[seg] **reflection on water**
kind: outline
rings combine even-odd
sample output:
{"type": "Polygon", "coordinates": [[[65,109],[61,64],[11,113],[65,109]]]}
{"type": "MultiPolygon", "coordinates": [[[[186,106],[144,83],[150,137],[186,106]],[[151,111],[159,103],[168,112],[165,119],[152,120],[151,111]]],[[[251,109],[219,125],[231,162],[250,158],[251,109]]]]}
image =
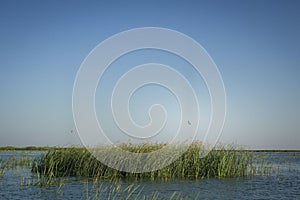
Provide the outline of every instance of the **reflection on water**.
{"type": "MultiPolygon", "coordinates": [[[[300,199],[300,152],[270,152],[264,154],[264,159],[268,160],[272,165],[273,169],[269,176],[256,176],[243,178],[221,179],[209,179],[193,181],[192,180],[184,181],[172,181],[168,182],[150,181],[139,182],[140,187],[143,188],[142,193],[148,195],[158,191],[163,196],[167,197],[175,191],[180,192],[188,199],[278,199],[300,199]]],[[[33,176],[29,167],[18,167],[15,169],[6,171],[0,179],[0,199],[84,199],[89,198],[93,199],[97,190],[92,181],[87,182],[73,178],[69,178],[64,185],[48,186],[21,186],[22,177],[29,178],[33,176]]],[[[45,152],[31,151],[9,151],[5,152],[0,152],[1,161],[6,160],[13,155],[16,159],[24,157],[36,158],[45,152]]],[[[105,187],[111,183],[106,182],[102,182],[100,187],[105,187]]],[[[132,182],[124,182],[123,185],[128,185],[132,182]]],[[[263,153],[256,153],[260,155],[263,153]]]]}

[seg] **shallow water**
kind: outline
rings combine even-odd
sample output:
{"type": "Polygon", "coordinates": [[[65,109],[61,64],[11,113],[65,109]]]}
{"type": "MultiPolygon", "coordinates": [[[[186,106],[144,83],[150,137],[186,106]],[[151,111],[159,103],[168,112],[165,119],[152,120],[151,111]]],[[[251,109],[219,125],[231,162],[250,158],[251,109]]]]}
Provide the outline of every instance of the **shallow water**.
{"type": "MultiPolygon", "coordinates": [[[[271,152],[269,153],[263,153],[272,166],[272,170],[268,176],[256,176],[243,178],[221,179],[208,179],[193,181],[189,180],[185,181],[171,181],[167,182],[153,181],[149,181],[139,182],[140,188],[143,188],[142,194],[149,195],[155,192],[159,192],[160,196],[166,199],[174,192],[178,192],[187,199],[278,199],[300,199],[300,152],[271,152]]],[[[93,199],[98,191],[99,187],[104,188],[109,186],[110,182],[102,182],[101,186],[97,186],[91,181],[88,182],[74,178],[69,178],[63,181],[63,185],[47,186],[21,186],[22,178],[29,180],[35,176],[31,172],[29,167],[18,167],[15,169],[6,171],[0,179],[0,199],[89,199],[93,199]]],[[[4,152],[0,152],[0,159],[5,160],[12,156],[16,158],[20,158],[25,156],[31,158],[36,158],[45,152],[31,151],[8,151],[4,152]]],[[[102,190],[100,199],[107,199],[106,193],[102,190]]],[[[125,187],[133,182],[125,182],[121,184],[125,187]]]]}

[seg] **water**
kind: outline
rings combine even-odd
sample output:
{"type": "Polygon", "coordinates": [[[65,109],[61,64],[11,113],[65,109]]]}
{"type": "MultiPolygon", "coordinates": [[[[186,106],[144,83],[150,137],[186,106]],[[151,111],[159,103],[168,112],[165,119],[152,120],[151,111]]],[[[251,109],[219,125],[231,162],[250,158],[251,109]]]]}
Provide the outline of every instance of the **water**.
{"type": "MultiPolygon", "coordinates": [[[[269,175],[248,177],[244,178],[220,179],[209,179],[193,181],[171,181],[169,182],[149,181],[139,182],[140,188],[143,188],[142,194],[149,195],[157,191],[163,199],[168,197],[174,192],[179,192],[188,199],[278,199],[300,199],[300,152],[272,152],[268,153],[264,153],[267,161],[268,159],[274,168],[269,175]]],[[[67,178],[62,185],[48,186],[21,186],[21,181],[23,177],[30,179],[35,176],[31,172],[29,167],[18,167],[15,169],[6,171],[0,179],[0,199],[74,199],[93,199],[100,186],[95,186],[92,181],[86,181],[73,178],[67,178]]],[[[7,152],[0,152],[0,156],[2,160],[6,160],[11,156],[18,158],[24,157],[35,158],[45,152],[29,151],[9,151],[7,152]]],[[[111,184],[107,182],[101,182],[102,189],[110,186],[111,184]]],[[[102,199],[106,199],[108,194],[101,190],[102,199]]],[[[123,187],[129,186],[133,182],[124,182],[123,187]]]]}

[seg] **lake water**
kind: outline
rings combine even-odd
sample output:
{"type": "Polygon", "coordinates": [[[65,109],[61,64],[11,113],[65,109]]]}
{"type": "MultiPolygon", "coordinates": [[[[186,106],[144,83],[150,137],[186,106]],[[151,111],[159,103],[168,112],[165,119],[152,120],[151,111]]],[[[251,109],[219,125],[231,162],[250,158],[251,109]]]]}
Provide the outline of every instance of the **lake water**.
{"type": "MultiPolygon", "coordinates": [[[[168,199],[169,196],[176,191],[187,199],[278,199],[300,199],[300,152],[272,152],[268,153],[264,153],[267,160],[269,160],[273,167],[273,169],[268,176],[257,176],[242,178],[220,179],[209,179],[199,180],[159,182],[160,181],[146,181],[138,183],[142,189],[142,194],[149,195],[156,192],[164,199],[168,199]]],[[[63,185],[45,186],[21,186],[22,178],[29,179],[35,175],[30,172],[30,167],[18,167],[15,169],[6,171],[0,179],[0,199],[58,199],[93,199],[97,190],[100,186],[96,186],[92,181],[85,181],[74,178],[66,179],[63,185]]],[[[10,151],[0,152],[0,156],[3,161],[14,155],[17,159],[26,156],[26,157],[35,158],[41,155],[44,152],[32,151],[10,151]]],[[[111,183],[103,182],[101,184],[102,189],[108,187],[111,183]]],[[[106,192],[101,190],[101,199],[107,199],[106,192]]],[[[131,182],[125,182],[121,184],[125,187],[133,183],[131,182]]]]}

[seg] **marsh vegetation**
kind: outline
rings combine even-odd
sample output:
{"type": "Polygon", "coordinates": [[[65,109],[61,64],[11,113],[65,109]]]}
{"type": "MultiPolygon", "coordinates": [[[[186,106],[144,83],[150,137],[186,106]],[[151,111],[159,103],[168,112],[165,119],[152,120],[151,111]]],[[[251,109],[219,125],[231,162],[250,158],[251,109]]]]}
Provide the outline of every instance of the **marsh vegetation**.
{"type": "MultiPolygon", "coordinates": [[[[131,180],[161,180],[165,181],[177,179],[193,179],[216,178],[229,178],[249,176],[254,175],[259,172],[266,171],[267,166],[260,163],[253,162],[254,156],[253,152],[243,150],[231,145],[229,146],[220,146],[216,149],[208,153],[208,155],[202,158],[198,155],[203,151],[203,147],[200,142],[195,142],[189,147],[187,151],[180,156],[175,162],[161,169],[151,172],[137,173],[123,172],[109,167],[103,164],[99,161],[87,150],[83,148],[53,149],[33,163],[32,171],[49,178],[58,177],[80,177],[110,180],[122,179],[131,180]]],[[[154,151],[161,148],[162,144],[145,144],[141,145],[123,144],[122,148],[129,151],[142,153],[154,151]]],[[[112,151],[108,151],[107,158],[113,160],[117,159],[112,151]]],[[[127,164],[126,159],[117,160],[122,163],[127,164]]],[[[132,163],[133,167],[137,163],[132,163]]]]}

